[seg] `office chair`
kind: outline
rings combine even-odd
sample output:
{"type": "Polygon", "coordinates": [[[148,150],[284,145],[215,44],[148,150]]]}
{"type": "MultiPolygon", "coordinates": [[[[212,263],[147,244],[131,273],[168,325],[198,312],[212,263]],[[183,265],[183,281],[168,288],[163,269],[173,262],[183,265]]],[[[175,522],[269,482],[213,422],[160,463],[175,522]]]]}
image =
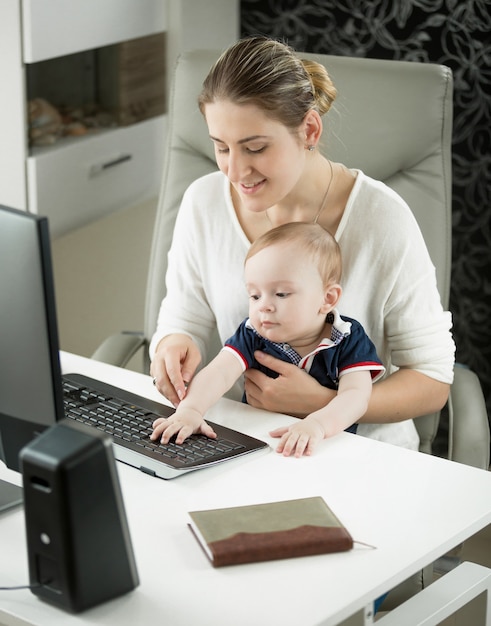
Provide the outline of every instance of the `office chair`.
{"type": "MultiPolygon", "coordinates": [[[[437,280],[444,308],[448,308],[451,265],[451,180],[452,76],[450,68],[433,64],[353,58],[301,53],[301,57],[315,59],[326,66],[338,90],[338,97],[333,108],[324,119],[325,129],[321,148],[331,159],[362,170],[371,177],[384,181],[406,200],[416,216],[437,272],[437,280]]],[[[159,307],[165,292],[167,261],[175,220],[184,191],[193,180],[216,169],[213,146],[208,136],[206,125],[197,106],[197,97],[205,76],[218,56],[219,51],[197,51],[183,54],[177,63],[170,96],[166,156],[151,253],[145,312],[145,327],[143,333],[119,333],[108,338],[92,356],[96,359],[124,367],[139,349],[144,349],[144,371],[148,371],[148,344],[156,326],[159,307]]],[[[477,376],[464,366],[457,366],[448,404],[448,458],[483,469],[489,468],[489,425],[482,391],[477,376]]],[[[438,413],[415,419],[422,452],[431,453],[440,418],[438,413]]],[[[425,582],[416,578],[411,587],[389,594],[396,602],[419,590],[425,582]]],[[[424,579],[432,572],[425,571],[424,579]]]]}

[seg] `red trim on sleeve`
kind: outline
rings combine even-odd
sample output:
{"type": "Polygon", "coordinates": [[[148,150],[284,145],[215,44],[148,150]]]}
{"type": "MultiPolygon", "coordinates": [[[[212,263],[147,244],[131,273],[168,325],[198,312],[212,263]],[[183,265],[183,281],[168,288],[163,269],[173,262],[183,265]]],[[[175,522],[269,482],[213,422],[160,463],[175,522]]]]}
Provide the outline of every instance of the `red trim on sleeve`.
{"type": "Polygon", "coordinates": [[[378,380],[385,372],[385,367],[379,363],[367,361],[368,362],[360,362],[346,367],[341,370],[339,374],[341,375],[353,371],[364,371],[369,370],[373,381],[378,380]]]}
{"type": "Polygon", "coordinates": [[[245,370],[249,369],[250,365],[249,364],[242,353],[236,348],[232,345],[226,344],[221,348],[231,352],[239,358],[243,365],[243,369],[245,370]]]}

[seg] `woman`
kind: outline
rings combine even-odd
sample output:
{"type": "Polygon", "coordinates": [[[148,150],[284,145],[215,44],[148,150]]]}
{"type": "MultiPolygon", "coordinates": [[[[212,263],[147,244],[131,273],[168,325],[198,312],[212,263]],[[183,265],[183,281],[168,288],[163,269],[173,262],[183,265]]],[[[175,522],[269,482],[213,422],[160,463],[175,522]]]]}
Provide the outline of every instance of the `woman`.
{"type": "MultiPolygon", "coordinates": [[[[357,432],[412,448],[419,446],[412,418],[440,409],[445,403],[453,376],[454,350],[450,314],[442,310],[433,267],[416,221],[404,201],[385,185],[343,165],[329,161],[317,149],[322,136],[322,117],[330,108],[337,93],[323,66],[312,62],[299,60],[288,46],[265,38],[251,38],[237,42],[222,55],[205,80],[199,101],[215,151],[219,171],[193,182],[184,196],[176,224],[167,277],[167,295],[162,304],[157,330],[151,343],[152,373],[161,392],[177,405],[199,363],[215,327],[223,342],[247,314],[247,293],[242,285],[243,261],[251,242],[274,226],[293,221],[316,222],[335,236],[342,250],[344,292],[338,308],[362,322],[389,374],[374,386],[369,406],[357,432]]],[[[258,408],[304,416],[326,404],[335,395],[293,365],[283,363],[270,356],[257,354],[257,360],[280,375],[275,380],[254,369],[246,373],[245,387],[248,403],[258,408]]]]}

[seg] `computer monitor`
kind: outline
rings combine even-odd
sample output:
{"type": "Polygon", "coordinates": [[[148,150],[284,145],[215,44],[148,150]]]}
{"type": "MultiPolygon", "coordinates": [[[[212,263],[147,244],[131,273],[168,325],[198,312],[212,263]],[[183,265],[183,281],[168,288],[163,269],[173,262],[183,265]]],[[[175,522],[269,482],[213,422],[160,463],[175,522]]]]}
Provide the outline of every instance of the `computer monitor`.
{"type": "MultiPolygon", "coordinates": [[[[19,471],[19,451],[45,429],[63,417],[58,335],[57,329],[49,231],[47,218],[5,207],[0,205],[0,459],[10,469],[19,471]]],[[[7,508],[12,501],[19,498],[11,484],[3,482],[0,486],[0,509],[7,508]]]]}

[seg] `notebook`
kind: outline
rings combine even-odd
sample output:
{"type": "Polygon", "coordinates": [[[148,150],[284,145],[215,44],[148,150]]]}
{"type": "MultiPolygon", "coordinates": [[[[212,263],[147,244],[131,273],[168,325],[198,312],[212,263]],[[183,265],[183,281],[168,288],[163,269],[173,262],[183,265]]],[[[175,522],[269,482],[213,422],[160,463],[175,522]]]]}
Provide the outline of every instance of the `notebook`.
{"type": "Polygon", "coordinates": [[[321,496],[304,498],[190,512],[190,527],[211,563],[215,567],[330,553],[349,550],[353,547],[353,538],[321,496]]]}
{"type": "Polygon", "coordinates": [[[164,446],[149,439],[152,422],[159,416],[167,417],[173,413],[173,408],[78,374],[61,375],[48,218],[0,206],[0,288],[2,292],[0,358],[0,414],[5,428],[9,427],[11,432],[33,421],[40,425],[37,432],[63,418],[78,420],[89,428],[97,428],[112,437],[115,458],[147,473],[165,479],[171,479],[191,471],[205,468],[240,456],[270,449],[267,443],[218,424],[211,424],[218,437],[214,440],[202,435],[193,435],[180,446],[171,441],[164,446]]]}

